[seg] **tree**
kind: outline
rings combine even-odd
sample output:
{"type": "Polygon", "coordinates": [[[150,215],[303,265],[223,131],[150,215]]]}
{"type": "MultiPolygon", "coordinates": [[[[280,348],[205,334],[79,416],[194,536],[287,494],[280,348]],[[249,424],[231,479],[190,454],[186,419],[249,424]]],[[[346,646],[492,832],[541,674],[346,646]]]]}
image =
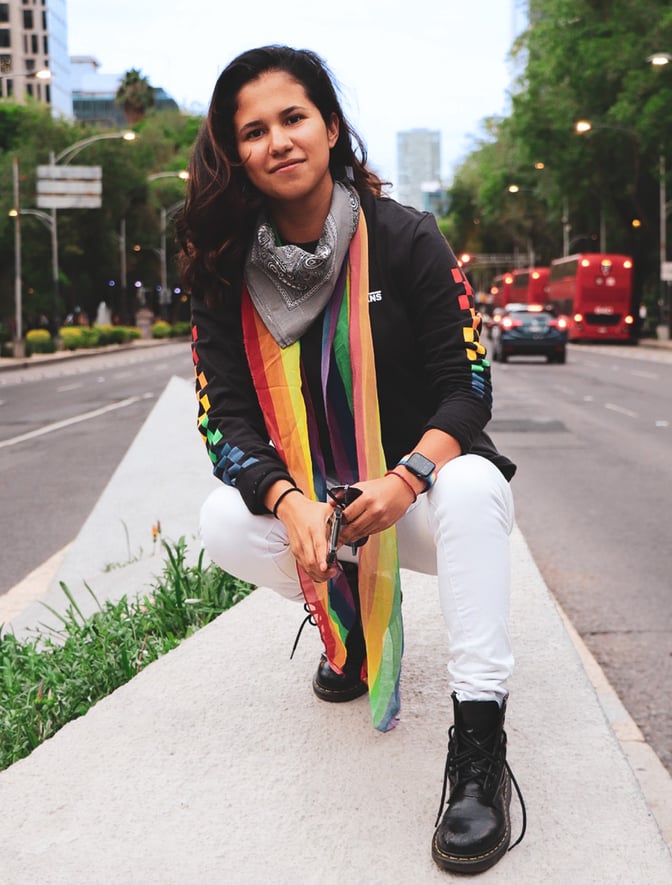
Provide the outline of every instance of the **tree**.
{"type": "MultiPolygon", "coordinates": [[[[672,119],[667,110],[672,104],[672,65],[655,69],[646,60],[654,51],[672,51],[672,10],[668,0],[528,0],[528,27],[511,49],[518,74],[512,97],[511,112],[457,171],[452,190],[469,187],[480,222],[480,235],[486,242],[488,231],[509,230],[509,243],[529,231],[534,240],[535,252],[546,262],[562,254],[563,215],[567,206],[571,240],[586,235],[583,245],[598,250],[600,222],[606,234],[608,251],[628,253],[634,257],[636,296],[657,291],[659,224],[658,190],[659,156],[672,141],[672,119]],[[521,186],[518,196],[525,195],[523,216],[514,215],[506,195],[506,177],[521,186]],[[589,135],[577,136],[573,125],[580,119],[589,119],[594,125],[589,135]]],[[[668,157],[668,170],[672,168],[672,155],[668,157]]]]}
{"type": "MultiPolygon", "coordinates": [[[[160,283],[160,264],[157,254],[161,242],[160,211],[184,196],[184,181],[170,177],[148,186],[147,177],[155,172],[184,170],[201,118],[173,112],[151,114],[135,127],[139,137],[132,143],[115,138],[91,144],[78,156],[78,162],[103,167],[103,204],[101,209],[60,210],[58,216],[61,316],[71,312],[76,304],[84,307],[92,319],[101,300],[118,308],[120,285],[120,228],[123,220],[126,224],[128,287],[138,278],[150,290],[160,283]],[[132,247],[138,243],[142,250],[136,253],[132,247]]],[[[56,154],[80,140],[109,130],[53,118],[47,108],[2,101],[0,105],[0,323],[6,323],[14,316],[14,220],[7,215],[13,204],[12,181],[12,157],[19,156],[21,173],[20,192],[22,209],[36,208],[36,167],[48,163],[50,150],[56,154]]],[[[42,312],[50,313],[53,304],[50,237],[48,232],[34,216],[22,218],[23,286],[25,320],[42,312]]],[[[169,286],[177,285],[177,272],[171,257],[173,249],[172,228],[167,235],[169,286]]]]}
{"type": "Polygon", "coordinates": [[[129,125],[133,125],[143,120],[149,110],[155,106],[155,90],[150,84],[148,78],[144,77],[138,69],[130,69],[123,77],[117,90],[115,101],[123,110],[129,125]]]}

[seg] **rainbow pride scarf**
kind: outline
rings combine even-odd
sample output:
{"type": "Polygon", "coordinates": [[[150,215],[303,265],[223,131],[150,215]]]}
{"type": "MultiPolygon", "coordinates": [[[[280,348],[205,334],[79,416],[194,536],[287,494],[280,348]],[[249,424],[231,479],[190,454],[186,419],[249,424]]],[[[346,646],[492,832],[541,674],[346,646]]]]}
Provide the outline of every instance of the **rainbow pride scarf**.
{"type": "MultiPolygon", "coordinates": [[[[368,305],[368,239],[365,219],[360,209],[359,223],[323,319],[321,370],[323,400],[339,482],[348,483],[382,476],[386,470],[380,427],[375,368],[368,305]]],[[[244,286],[242,302],[242,324],[247,357],[269,436],[299,487],[313,499],[326,501],[326,478],[314,412],[303,374],[300,340],[282,349],[267,329],[244,286]]],[[[368,683],[373,726],[384,733],[396,725],[400,707],[399,686],[403,640],[400,581],[395,527],[371,536],[359,553],[359,595],[367,658],[362,676],[368,683]]],[[[320,630],[329,663],[339,673],[347,660],[345,643],[357,615],[350,585],[342,572],[335,578],[317,585],[297,566],[303,594],[320,630]]]]}

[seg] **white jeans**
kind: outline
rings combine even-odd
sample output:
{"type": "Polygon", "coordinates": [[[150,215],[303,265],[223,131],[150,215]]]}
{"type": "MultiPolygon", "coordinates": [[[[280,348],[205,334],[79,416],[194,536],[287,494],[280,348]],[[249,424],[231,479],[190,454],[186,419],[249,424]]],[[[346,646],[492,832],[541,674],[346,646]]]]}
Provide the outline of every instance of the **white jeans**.
{"type": "MultiPolygon", "coordinates": [[[[429,492],[421,495],[396,525],[401,568],[438,576],[440,602],[448,633],[448,668],[451,690],[456,692],[459,700],[500,700],[507,694],[506,683],[514,665],[508,629],[510,586],[509,536],[514,522],[513,500],[509,484],[491,461],[476,455],[463,455],[451,461],[439,471],[435,485],[429,492]]],[[[224,484],[210,493],[201,510],[201,537],[209,557],[227,572],[252,584],[269,587],[288,598],[303,601],[295,564],[283,524],[270,515],[251,515],[237,490],[224,484]]],[[[347,546],[339,550],[339,559],[357,561],[347,546]]]]}

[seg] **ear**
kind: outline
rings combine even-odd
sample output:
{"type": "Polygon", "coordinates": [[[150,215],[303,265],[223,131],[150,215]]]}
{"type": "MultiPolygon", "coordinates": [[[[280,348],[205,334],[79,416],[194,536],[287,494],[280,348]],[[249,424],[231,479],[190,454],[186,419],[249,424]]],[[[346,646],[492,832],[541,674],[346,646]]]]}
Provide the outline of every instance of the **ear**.
{"type": "Polygon", "coordinates": [[[330,149],[334,147],[339,137],[339,121],[336,113],[332,113],[329,124],[327,127],[328,141],[330,149]]]}

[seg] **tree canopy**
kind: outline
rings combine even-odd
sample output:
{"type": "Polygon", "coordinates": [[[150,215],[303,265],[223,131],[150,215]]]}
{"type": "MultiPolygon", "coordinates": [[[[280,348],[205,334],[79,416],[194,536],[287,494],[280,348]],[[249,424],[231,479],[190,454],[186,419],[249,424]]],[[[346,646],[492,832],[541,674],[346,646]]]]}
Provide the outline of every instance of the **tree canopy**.
{"type": "Polygon", "coordinates": [[[142,76],[141,71],[132,68],[124,75],[116,92],[115,101],[123,110],[127,120],[130,125],[140,122],[155,104],[155,91],[146,77],[142,76]]]}
{"type": "MultiPolygon", "coordinates": [[[[40,313],[63,317],[79,305],[94,320],[97,307],[104,300],[116,314],[122,311],[121,249],[120,238],[125,228],[126,244],[126,292],[132,293],[136,282],[142,282],[143,291],[154,294],[160,283],[161,207],[168,208],[185,195],[185,184],[176,174],[185,169],[201,118],[164,110],[150,113],[134,127],[137,140],[109,139],[91,143],[77,155],[77,164],[102,166],[103,176],[103,204],[101,209],[58,210],[57,219],[60,280],[59,305],[54,305],[50,233],[37,217],[21,215],[23,298],[26,329],[40,313]],[[176,176],[147,180],[153,173],[174,171],[176,176]]],[[[14,219],[7,215],[14,204],[12,181],[13,158],[17,156],[20,166],[20,201],[22,210],[36,208],[36,166],[48,163],[50,151],[56,153],[93,135],[108,134],[108,130],[52,117],[48,108],[35,104],[21,105],[5,100],[0,102],[0,309],[0,322],[7,324],[14,314],[14,219]]],[[[174,263],[173,235],[169,226],[166,239],[169,287],[179,283],[174,263]]]]}
{"type": "Polygon", "coordinates": [[[607,251],[633,255],[638,296],[655,297],[658,279],[660,156],[672,167],[672,118],[672,64],[655,67],[648,60],[654,52],[672,51],[672,8],[667,0],[528,0],[528,26],[510,50],[517,74],[508,116],[487,121],[482,140],[456,172],[451,189],[451,219],[449,228],[459,243],[472,244],[471,251],[524,251],[530,247],[538,263],[546,263],[568,251],[598,251],[602,238],[607,251]],[[574,129],[578,120],[591,121],[591,130],[580,136],[574,129]],[[510,183],[519,185],[515,195],[508,190],[510,183]]]}

